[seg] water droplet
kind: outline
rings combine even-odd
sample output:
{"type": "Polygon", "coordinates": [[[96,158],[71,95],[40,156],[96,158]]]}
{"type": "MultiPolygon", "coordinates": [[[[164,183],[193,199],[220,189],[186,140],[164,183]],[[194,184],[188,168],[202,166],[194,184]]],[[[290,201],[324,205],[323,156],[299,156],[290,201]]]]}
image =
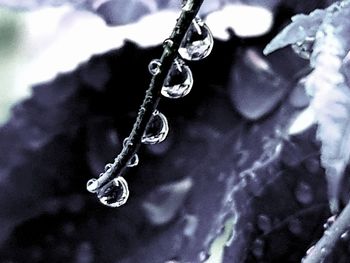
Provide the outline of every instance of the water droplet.
{"type": "Polygon", "coordinates": [[[308,255],[312,252],[315,247],[314,245],[312,246],[307,250],[306,254],[308,255]]]}
{"type": "Polygon", "coordinates": [[[169,39],[164,40],[163,45],[164,48],[171,48],[172,47],[174,43],[172,39],[168,38],[169,39]]]}
{"type": "Polygon", "coordinates": [[[326,223],[324,223],[323,228],[326,230],[330,228],[333,223],[334,223],[336,219],[336,215],[334,215],[332,216],[327,219],[326,223]]]}
{"type": "Polygon", "coordinates": [[[349,239],[349,232],[347,231],[343,233],[342,232],[341,237],[340,235],[341,240],[345,241],[349,239]]]}
{"type": "Polygon", "coordinates": [[[168,98],[175,99],[183,97],[187,95],[191,91],[193,84],[193,78],[192,73],[189,67],[180,59],[176,59],[171,68],[164,82],[161,92],[162,95],[168,98]]]}
{"type": "Polygon", "coordinates": [[[100,189],[98,193],[98,197],[101,203],[107,206],[112,207],[118,207],[126,203],[127,200],[129,196],[129,192],[128,185],[126,181],[123,177],[117,177],[110,182],[108,183],[100,189]]]}
{"type": "Polygon", "coordinates": [[[207,260],[208,258],[209,260],[210,254],[208,252],[203,250],[203,252],[202,250],[199,254],[199,258],[200,262],[203,262],[207,260]]]}
{"type": "Polygon", "coordinates": [[[182,58],[186,60],[193,61],[197,61],[203,59],[209,55],[213,47],[214,42],[212,34],[208,27],[203,21],[198,18],[194,19],[183,40],[178,51],[182,58]]]}
{"type": "Polygon", "coordinates": [[[304,182],[302,182],[298,184],[295,190],[295,194],[298,201],[299,202],[306,205],[311,203],[313,199],[313,195],[312,190],[310,186],[304,182]]]}
{"type": "Polygon", "coordinates": [[[306,252],[306,255],[302,258],[301,262],[305,262],[306,259],[308,255],[310,255],[313,251],[315,247],[315,245],[311,246],[306,252]]]}
{"type": "Polygon", "coordinates": [[[156,110],[153,114],[152,118],[148,124],[144,134],[141,140],[143,142],[141,143],[150,144],[155,144],[164,141],[167,136],[169,129],[168,122],[166,118],[163,114],[156,110]]]}
{"type": "Polygon", "coordinates": [[[129,145],[134,145],[130,142],[129,137],[126,137],[123,141],[123,146],[124,148],[128,146],[129,145]]]}
{"type": "Polygon", "coordinates": [[[263,257],[264,253],[264,241],[261,239],[257,239],[253,242],[252,247],[252,253],[253,253],[255,257],[259,259],[263,257]]]}
{"type": "Polygon", "coordinates": [[[109,163],[107,164],[106,164],[104,169],[106,170],[104,171],[108,171],[113,165],[109,163]]]}
{"type": "Polygon", "coordinates": [[[139,163],[139,159],[138,154],[135,153],[133,157],[129,160],[126,166],[130,168],[133,167],[137,166],[139,163]]]}
{"type": "Polygon", "coordinates": [[[257,223],[258,227],[265,233],[269,232],[271,230],[272,226],[270,218],[267,216],[262,214],[258,216],[257,223]]]}
{"type": "Polygon", "coordinates": [[[307,37],[304,41],[300,41],[292,45],[292,48],[295,53],[299,56],[304,59],[310,59],[311,55],[313,51],[313,47],[315,39],[314,37],[307,37]]]}
{"type": "Polygon", "coordinates": [[[162,65],[159,59],[154,59],[149,63],[148,68],[149,72],[153,75],[155,75],[159,74],[161,70],[160,69],[161,65],[162,65]]]}
{"type": "Polygon", "coordinates": [[[94,193],[98,190],[95,189],[99,188],[96,186],[98,186],[98,182],[96,178],[94,178],[90,179],[87,183],[86,187],[87,191],[89,191],[90,193],[94,193]]]}

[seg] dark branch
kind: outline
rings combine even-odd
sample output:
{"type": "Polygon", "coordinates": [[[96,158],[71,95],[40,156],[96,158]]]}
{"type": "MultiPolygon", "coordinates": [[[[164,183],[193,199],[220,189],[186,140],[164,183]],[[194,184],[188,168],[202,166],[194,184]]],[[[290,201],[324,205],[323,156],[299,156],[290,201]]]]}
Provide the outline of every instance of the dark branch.
{"type": "Polygon", "coordinates": [[[136,153],[141,143],[141,139],[148,123],[159,102],[161,89],[174,60],[178,55],[178,49],[188,29],[199,10],[204,0],[187,0],[184,5],[180,17],[179,17],[171,35],[164,43],[164,50],[160,60],[160,72],[152,77],[151,81],[143,102],[139,110],[137,118],[129,137],[129,143],[123,149],[109,169],[100,177],[96,181],[91,187],[96,191],[117,176],[121,175],[126,167],[128,162],[136,153]]]}

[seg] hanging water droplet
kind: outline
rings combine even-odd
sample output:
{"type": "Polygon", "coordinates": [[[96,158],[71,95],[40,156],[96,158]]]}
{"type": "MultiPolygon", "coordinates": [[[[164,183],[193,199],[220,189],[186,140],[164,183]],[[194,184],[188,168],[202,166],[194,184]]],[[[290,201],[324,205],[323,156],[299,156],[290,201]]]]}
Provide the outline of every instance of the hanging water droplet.
{"type": "Polygon", "coordinates": [[[154,59],[149,63],[148,68],[149,72],[153,75],[155,75],[159,74],[161,70],[160,69],[161,65],[162,65],[159,59],[154,59]]]}
{"type": "Polygon", "coordinates": [[[307,37],[304,41],[300,41],[292,45],[292,48],[295,53],[299,56],[304,59],[310,59],[311,55],[313,51],[313,47],[315,39],[314,37],[307,37]]]}
{"type": "Polygon", "coordinates": [[[310,186],[304,182],[302,182],[298,184],[295,190],[295,193],[297,201],[301,203],[306,205],[311,203],[313,199],[313,195],[312,190],[310,186]]]}
{"type": "Polygon", "coordinates": [[[127,166],[128,167],[130,168],[133,167],[137,166],[139,163],[139,158],[137,154],[135,153],[133,157],[128,161],[127,166]]]}
{"type": "Polygon", "coordinates": [[[183,97],[187,95],[191,91],[193,84],[193,78],[192,73],[189,67],[184,64],[183,60],[177,58],[171,67],[171,68],[164,82],[161,92],[162,95],[168,98],[175,99],[183,97]]]}
{"type": "Polygon", "coordinates": [[[193,21],[180,45],[180,47],[178,51],[182,58],[191,61],[197,61],[203,59],[209,55],[213,47],[214,42],[212,34],[210,30],[206,24],[201,20],[199,18],[195,18],[193,21]]]}
{"type": "Polygon", "coordinates": [[[86,187],[87,191],[89,191],[90,193],[94,193],[98,190],[96,190],[98,185],[98,182],[96,178],[94,178],[90,179],[87,183],[86,187]]]}
{"type": "Polygon", "coordinates": [[[127,200],[129,196],[129,192],[128,185],[126,181],[123,177],[117,177],[108,183],[99,190],[98,195],[97,195],[101,203],[107,206],[112,207],[118,207],[126,203],[127,200]]]}
{"type": "Polygon", "coordinates": [[[104,170],[107,171],[113,166],[111,163],[107,163],[109,164],[106,164],[104,170]]]}
{"type": "Polygon", "coordinates": [[[149,144],[155,144],[164,141],[167,136],[169,129],[168,122],[166,118],[163,114],[156,110],[154,112],[152,117],[148,124],[146,129],[141,140],[142,143],[149,144]]]}

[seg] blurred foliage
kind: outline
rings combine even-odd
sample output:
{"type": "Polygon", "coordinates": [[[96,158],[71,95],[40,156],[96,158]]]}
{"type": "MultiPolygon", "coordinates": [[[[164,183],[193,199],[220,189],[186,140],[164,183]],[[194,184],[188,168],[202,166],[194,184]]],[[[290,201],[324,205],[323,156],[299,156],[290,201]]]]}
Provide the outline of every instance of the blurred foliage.
{"type": "Polygon", "coordinates": [[[0,59],[1,57],[0,71],[0,123],[2,123],[8,118],[10,106],[15,102],[16,98],[14,91],[15,73],[15,69],[19,59],[20,59],[19,46],[21,38],[21,30],[22,26],[19,14],[9,10],[5,9],[0,9],[0,59]]]}

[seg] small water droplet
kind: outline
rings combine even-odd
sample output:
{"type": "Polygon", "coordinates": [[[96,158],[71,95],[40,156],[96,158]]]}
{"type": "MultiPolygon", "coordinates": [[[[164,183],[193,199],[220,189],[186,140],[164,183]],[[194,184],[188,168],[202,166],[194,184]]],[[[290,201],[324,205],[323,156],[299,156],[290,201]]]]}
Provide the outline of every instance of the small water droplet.
{"type": "Polygon", "coordinates": [[[298,202],[299,202],[306,205],[306,204],[310,204],[313,200],[313,195],[311,187],[306,183],[304,182],[302,182],[298,184],[295,190],[295,194],[298,202]]]}
{"type": "Polygon", "coordinates": [[[253,253],[255,257],[259,259],[263,257],[264,253],[264,241],[261,239],[257,239],[253,242],[252,247],[252,253],[253,253]]]}
{"type": "Polygon", "coordinates": [[[203,59],[209,55],[213,47],[214,43],[213,37],[211,32],[207,25],[203,21],[198,18],[195,18],[192,23],[185,36],[182,42],[178,51],[182,58],[186,60],[193,61],[197,61],[203,59]]]}
{"type": "Polygon", "coordinates": [[[126,137],[123,141],[123,146],[124,148],[128,146],[129,144],[130,146],[133,145],[131,141],[130,143],[129,137],[126,137]]]}
{"type": "Polygon", "coordinates": [[[312,246],[307,250],[306,255],[308,255],[312,252],[315,247],[316,246],[312,246]]]}
{"type": "Polygon", "coordinates": [[[320,252],[322,253],[320,254],[326,254],[327,252],[327,248],[326,247],[322,247],[320,252]]]}
{"type": "Polygon", "coordinates": [[[98,185],[97,179],[95,178],[91,178],[93,179],[88,180],[86,187],[87,191],[89,191],[90,193],[94,193],[98,190],[96,190],[98,185]]]}
{"type": "Polygon", "coordinates": [[[169,129],[168,123],[167,119],[163,114],[156,110],[153,114],[153,115],[147,126],[147,127],[141,141],[146,144],[155,144],[164,141],[167,136],[169,129]]]}
{"type": "Polygon", "coordinates": [[[300,41],[292,45],[292,48],[295,53],[299,56],[304,59],[310,59],[311,55],[313,51],[313,47],[315,39],[314,37],[307,37],[304,41],[300,41]]]}
{"type": "Polygon", "coordinates": [[[257,224],[259,228],[260,229],[265,233],[269,232],[271,230],[272,226],[270,218],[267,216],[262,214],[260,215],[259,215],[257,220],[257,224]]]}
{"type": "Polygon", "coordinates": [[[302,263],[305,262],[306,258],[312,253],[315,247],[315,245],[311,246],[306,252],[306,255],[303,257],[301,261],[302,263]]]}
{"type": "Polygon", "coordinates": [[[139,159],[138,154],[135,153],[133,157],[129,160],[126,166],[130,168],[133,167],[137,166],[139,163],[139,159]]]}
{"type": "Polygon", "coordinates": [[[98,197],[101,203],[107,206],[112,207],[118,207],[126,203],[127,200],[129,196],[129,192],[128,185],[126,181],[123,177],[117,177],[110,182],[108,183],[100,189],[98,193],[98,197]]]}
{"type": "Polygon", "coordinates": [[[332,226],[336,219],[336,215],[332,215],[334,216],[329,217],[326,222],[323,226],[324,230],[327,230],[332,226]]]}
{"type": "Polygon", "coordinates": [[[161,72],[160,68],[162,64],[161,63],[159,59],[154,59],[149,63],[148,68],[149,72],[153,75],[156,75],[160,73],[161,72]]]}
{"type": "Polygon", "coordinates": [[[112,164],[108,163],[107,165],[106,163],[104,170],[107,171],[113,166],[112,164]]]}
{"type": "Polygon", "coordinates": [[[172,47],[174,43],[172,39],[168,38],[169,39],[164,40],[163,45],[164,48],[171,48],[172,47]]]}
{"type": "Polygon", "coordinates": [[[345,241],[349,239],[349,231],[347,231],[343,233],[342,232],[341,237],[340,235],[341,240],[345,241]]]}
{"type": "Polygon", "coordinates": [[[189,67],[180,59],[176,59],[171,68],[164,82],[161,92],[162,95],[168,98],[175,99],[183,97],[187,95],[191,91],[193,84],[193,78],[192,73],[189,67]]]}

